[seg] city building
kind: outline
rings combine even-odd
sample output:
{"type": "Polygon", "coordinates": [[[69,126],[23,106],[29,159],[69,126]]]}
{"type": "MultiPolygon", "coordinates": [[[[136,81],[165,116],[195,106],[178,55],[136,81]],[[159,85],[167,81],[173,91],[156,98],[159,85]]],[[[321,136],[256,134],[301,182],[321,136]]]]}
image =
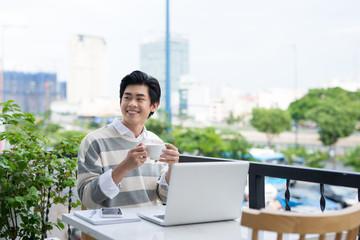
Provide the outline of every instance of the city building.
{"type": "Polygon", "coordinates": [[[204,123],[209,121],[210,109],[211,100],[210,99],[210,87],[200,82],[195,80],[188,76],[182,76],[180,81],[179,100],[179,118],[191,118],[197,122],[204,123]]]}
{"type": "Polygon", "coordinates": [[[96,97],[107,97],[109,93],[108,64],[108,53],[107,46],[104,39],[100,37],[81,35],[76,35],[71,38],[69,45],[69,72],[67,82],[67,100],[72,103],[78,103],[86,99],[90,99],[96,97]]]}
{"type": "Polygon", "coordinates": [[[242,94],[240,90],[230,87],[224,86],[219,89],[218,95],[212,99],[210,110],[210,118],[213,123],[223,123],[231,116],[235,118],[239,118],[242,120],[238,123],[242,125],[247,125],[252,115],[252,108],[264,108],[268,109],[273,108],[279,108],[285,111],[295,99],[299,99],[307,93],[302,89],[297,89],[295,97],[295,90],[293,89],[276,88],[260,90],[247,95],[242,94]]]}
{"type": "Polygon", "coordinates": [[[67,83],[63,81],[62,82],[58,82],[57,84],[58,100],[63,101],[67,99],[66,89],[67,83]]]}
{"type": "Polygon", "coordinates": [[[241,90],[232,87],[226,86],[222,86],[219,90],[217,97],[212,100],[211,107],[211,112],[210,114],[212,122],[217,123],[225,122],[227,118],[231,116],[236,117],[243,117],[244,115],[249,113],[254,106],[254,102],[252,98],[244,97],[242,94],[241,90]]]}
{"type": "Polygon", "coordinates": [[[85,100],[78,104],[73,104],[69,102],[65,101],[56,101],[51,104],[51,118],[54,123],[59,123],[67,130],[79,130],[81,131],[83,127],[81,123],[92,121],[94,121],[97,119],[113,119],[114,116],[121,116],[121,112],[118,100],[107,98],[93,98],[85,100]],[[80,124],[73,124],[77,122],[80,124]]]}
{"type": "MultiPolygon", "coordinates": [[[[165,108],[166,104],[166,92],[165,65],[166,61],[165,54],[165,37],[153,39],[144,41],[140,47],[140,70],[145,72],[158,79],[162,89],[160,108],[165,108]]],[[[179,100],[180,80],[181,76],[189,74],[189,42],[185,38],[172,36],[170,40],[170,81],[171,104],[172,114],[175,115],[179,114],[179,100]]]]}
{"type": "Polygon", "coordinates": [[[256,93],[257,105],[257,107],[270,109],[268,108],[279,108],[283,110],[289,109],[288,108],[291,102],[296,101],[294,100],[299,99],[305,95],[305,90],[301,89],[297,89],[296,93],[297,95],[296,97],[295,94],[295,90],[291,89],[279,88],[273,88],[269,89],[265,89],[261,90],[256,93]]]}
{"type": "Polygon", "coordinates": [[[4,71],[4,101],[13,100],[18,104],[23,112],[38,113],[42,113],[50,109],[51,103],[59,98],[60,94],[59,89],[57,89],[57,75],[54,73],[46,73],[42,72],[36,73],[28,73],[12,71],[4,71]]]}

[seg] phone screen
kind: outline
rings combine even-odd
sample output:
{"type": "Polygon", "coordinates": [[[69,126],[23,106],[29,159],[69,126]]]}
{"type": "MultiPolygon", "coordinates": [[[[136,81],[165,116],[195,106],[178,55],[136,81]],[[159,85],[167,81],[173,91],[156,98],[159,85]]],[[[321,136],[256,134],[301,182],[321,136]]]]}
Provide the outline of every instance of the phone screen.
{"type": "Polygon", "coordinates": [[[105,215],[122,215],[121,209],[119,208],[110,208],[108,209],[102,209],[102,214],[105,215]]]}

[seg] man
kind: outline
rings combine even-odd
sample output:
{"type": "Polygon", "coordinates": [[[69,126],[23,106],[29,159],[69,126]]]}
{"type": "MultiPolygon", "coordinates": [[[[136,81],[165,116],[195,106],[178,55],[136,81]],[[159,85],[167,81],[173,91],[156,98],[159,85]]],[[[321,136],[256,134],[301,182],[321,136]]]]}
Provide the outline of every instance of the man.
{"type": "Polygon", "coordinates": [[[157,163],[149,159],[143,145],[144,143],[162,141],[159,137],[145,128],[145,122],[156,110],[159,105],[161,93],[160,85],[156,79],[140,71],[134,71],[122,79],[120,86],[120,107],[123,115],[123,119],[116,118],[112,123],[89,134],[84,138],[79,149],[78,162],[78,194],[84,206],[91,209],[103,207],[138,207],[158,205],[166,201],[167,191],[172,165],[179,161],[179,153],[176,147],[169,143],[165,144],[167,148],[161,156],[161,160],[157,163]]]}

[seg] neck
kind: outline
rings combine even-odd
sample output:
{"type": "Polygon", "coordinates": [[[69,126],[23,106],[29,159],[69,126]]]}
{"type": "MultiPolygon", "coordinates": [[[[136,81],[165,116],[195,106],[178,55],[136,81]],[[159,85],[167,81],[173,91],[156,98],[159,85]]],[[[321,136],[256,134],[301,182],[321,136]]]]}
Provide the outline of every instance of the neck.
{"type": "Polygon", "coordinates": [[[134,134],[136,138],[142,133],[143,129],[143,127],[139,128],[135,128],[137,129],[131,128],[129,128],[134,134]]]}
{"type": "Polygon", "coordinates": [[[142,125],[133,125],[129,124],[126,122],[122,121],[122,122],[129,130],[133,132],[136,138],[141,134],[144,128],[144,126],[142,125]]]}

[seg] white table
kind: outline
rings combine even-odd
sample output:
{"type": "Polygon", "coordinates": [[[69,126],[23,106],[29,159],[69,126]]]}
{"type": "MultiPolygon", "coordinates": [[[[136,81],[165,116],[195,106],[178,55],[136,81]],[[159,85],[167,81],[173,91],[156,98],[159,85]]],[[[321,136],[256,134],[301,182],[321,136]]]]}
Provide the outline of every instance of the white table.
{"type": "MultiPolygon", "coordinates": [[[[142,219],[140,222],[122,223],[106,225],[94,225],[83,220],[77,217],[72,213],[62,214],[62,219],[64,222],[97,239],[106,240],[120,239],[129,240],[196,240],[200,239],[215,240],[222,239],[230,240],[234,239],[238,240],[247,238],[247,229],[240,226],[239,219],[235,220],[216,222],[184,225],[163,227],[142,219]]],[[[131,209],[123,209],[123,213],[130,212],[137,212],[142,210],[142,208],[133,208],[131,209]]]]}
{"type": "MultiPolygon", "coordinates": [[[[212,240],[244,240],[249,239],[248,228],[244,227],[240,225],[240,219],[207,223],[192,224],[184,225],[163,227],[143,219],[139,222],[121,223],[105,225],[94,225],[83,220],[77,217],[72,213],[62,214],[62,220],[66,223],[78,229],[84,233],[94,238],[101,240],[183,240],[197,240],[201,239],[212,240]]],[[[263,239],[269,240],[276,239],[276,234],[271,232],[263,231],[261,234],[263,239]]],[[[149,210],[149,208],[130,208],[121,210],[125,213],[130,212],[136,213],[145,210],[149,210]]],[[[297,234],[289,234],[283,238],[285,239],[292,240],[299,239],[297,234]]],[[[315,236],[307,236],[306,240],[313,240],[315,236]]],[[[152,207],[155,208],[165,208],[163,207],[152,207]]],[[[331,235],[329,239],[333,239],[331,235]]]]}

